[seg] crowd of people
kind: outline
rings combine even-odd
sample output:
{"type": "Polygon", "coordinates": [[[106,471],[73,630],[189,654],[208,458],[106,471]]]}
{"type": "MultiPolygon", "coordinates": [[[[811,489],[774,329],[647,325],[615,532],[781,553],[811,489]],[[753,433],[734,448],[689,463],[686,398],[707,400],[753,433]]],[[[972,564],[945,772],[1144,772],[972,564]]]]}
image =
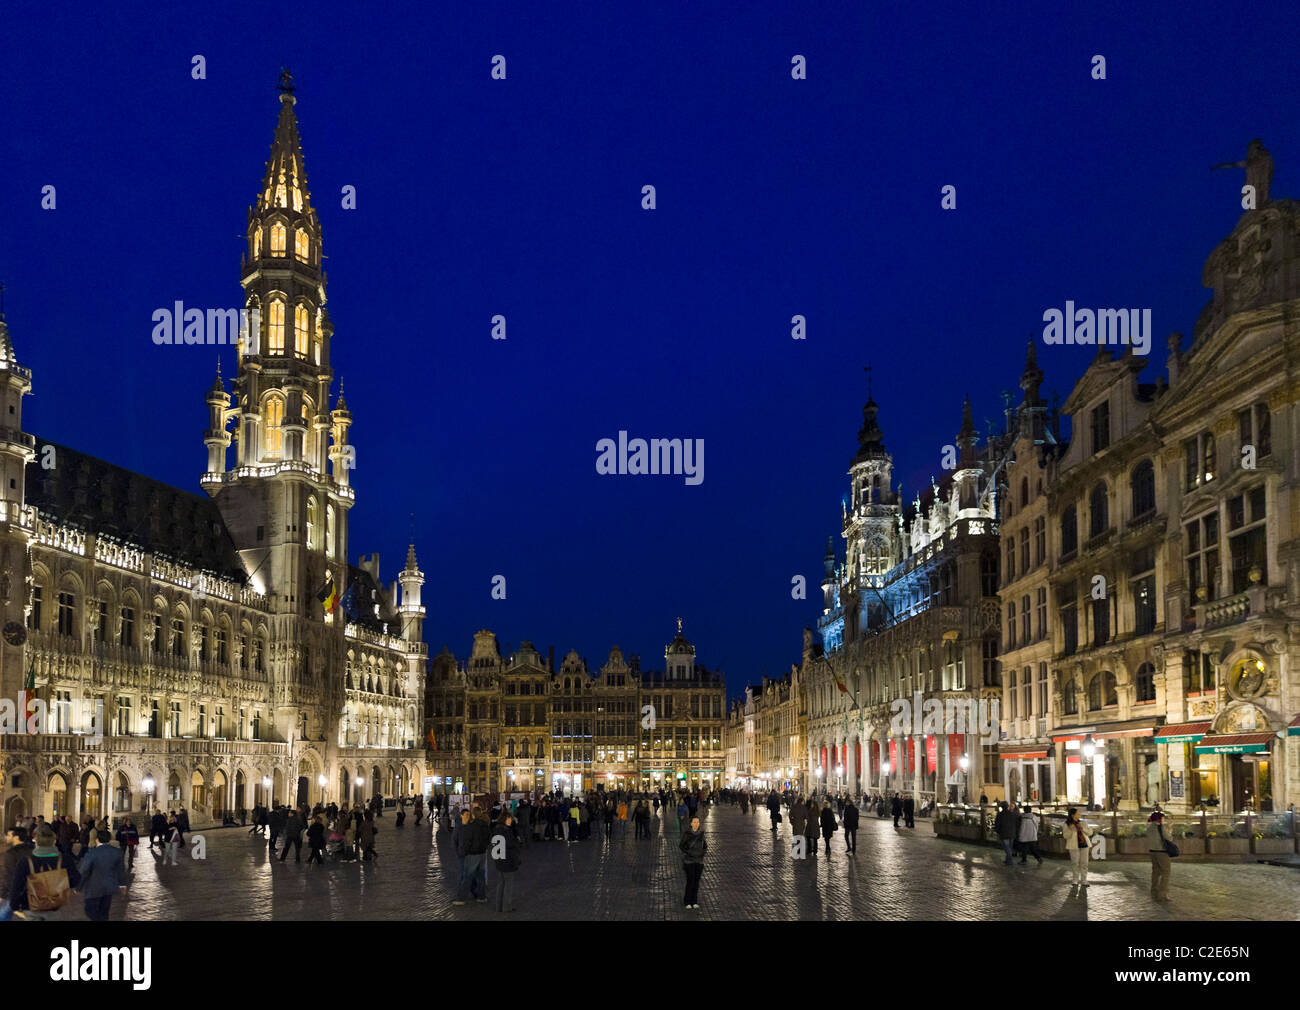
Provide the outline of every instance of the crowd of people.
{"type": "MultiPolygon", "coordinates": [[[[680,852],[685,879],[683,907],[697,910],[708,845],[703,828],[712,806],[729,803],[747,817],[765,807],[773,833],[788,817],[796,858],[834,854],[833,837],[843,831],[843,854],[854,857],[862,811],[893,818],[894,828],[914,829],[917,812],[913,797],[904,794],[804,795],[788,789],[762,794],[743,789],[697,789],[634,794],[622,790],[574,795],[561,792],[474,797],[442,794],[397,799],[394,828],[403,829],[409,808],[417,827],[428,818],[433,841],[446,832],[458,864],[456,905],[488,901],[487,865],[494,869],[496,909],[505,914],[514,911],[514,881],[529,846],[548,843],[622,842],[632,823],[634,841],[670,836],[680,852]]],[[[142,838],[129,814],[111,831],[107,819],[24,818],[7,830],[0,868],[0,919],[22,911],[36,917],[51,908],[31,908],[28,880],[66,874],[66,889],[84,893],[88,919],[107,919],[113,895],[125,892],[142,838]]],[[[255,806],[247,835],[266,840],[270,858],[301,863],[304,840],[308,849],[307,866],[354,862],[378,863],[377,820],[384,817],[384,800],[377,795],[365,803],[255,806]]],[[[992,826],[1003,848],[1004,864],[1044,860],[1038,845],[1040,818],[1030,804],[1000,803],[992,826]]],[[[190,825],[184,807],[148,818],[148,845],[163,865],[175,865],[190,825]]],[[[1064,823],[1075,886],[1086,889],[1092,830],[1071,807],[1064,823]]],[[[1169,861],[1178,851],[1164,836],[1160,808],[1151,815],[1152,897],[1168,901],[1169,861]]],[[[248,826],[248,812],[240,810],[240,825],[248,826]]]]}

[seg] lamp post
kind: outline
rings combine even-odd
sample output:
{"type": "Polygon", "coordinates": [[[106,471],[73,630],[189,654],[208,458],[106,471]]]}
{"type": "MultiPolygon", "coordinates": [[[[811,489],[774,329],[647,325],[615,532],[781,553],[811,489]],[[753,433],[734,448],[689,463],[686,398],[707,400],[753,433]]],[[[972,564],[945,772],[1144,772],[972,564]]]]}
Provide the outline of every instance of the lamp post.
{"type": "Polygon", "coordinates": [[[1087,785],[1088,809],[1092,811],[1094,804],[1094,760],[1096,752],[1096,742],[1091,734],[1086,734],[1081,748],[1087,769],[1087,785]]]}
{"type": "Polygon", "coordinates": [[[144,790],[146,799],[145,813],[151,816],[153,807],[153,795],[156,785],[155,781],[152,774],[146,774],[142,782],[142,786],[144,790]]]}
{"type": "Polygon", "coordinates": [[[889,778],[891,770],[890,762],[886,760],[881,763],[881,772],[884,779],[884,789],[887,795],[890,787],[889,784],[889,778]]]}
{"type": "Polygon", "coordinates": [[[320,797],[320,802],[323,804],[326,797],[325,794],[325,788],[327,784],[327,777],[323,773],[318,776],[318,783],[321,792],[320,797]]]}
{"type": "Polygon", "coordinates": [[[272,784],[272,779],[268,776],[264,776],[262,782],[267,799],[267,807],[274,806],[274,800],[270,793],[270,791],[272,784]]]}
{"type": "Polygon", "coordinates": [[[968,804],[969,800],[968,781],[969,758],[967,754],[963,753],[959,761],[960,768],[962,773],[962,800],[963,804],[968,804]]]}

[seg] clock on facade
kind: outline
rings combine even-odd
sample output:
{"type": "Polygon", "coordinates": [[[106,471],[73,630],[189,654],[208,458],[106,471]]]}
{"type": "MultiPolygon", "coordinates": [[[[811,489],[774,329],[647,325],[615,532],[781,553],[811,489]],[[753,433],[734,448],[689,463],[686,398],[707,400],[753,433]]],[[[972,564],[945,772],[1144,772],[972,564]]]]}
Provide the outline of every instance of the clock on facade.
{"type": "Polygon", "coordinates": [[[5,641],[12,646],[20,646],[24,644],[26,639],[26,629],[24,625],[18,622],[10,621],[5,624],[3,630],[3,636],[5,641]]]}

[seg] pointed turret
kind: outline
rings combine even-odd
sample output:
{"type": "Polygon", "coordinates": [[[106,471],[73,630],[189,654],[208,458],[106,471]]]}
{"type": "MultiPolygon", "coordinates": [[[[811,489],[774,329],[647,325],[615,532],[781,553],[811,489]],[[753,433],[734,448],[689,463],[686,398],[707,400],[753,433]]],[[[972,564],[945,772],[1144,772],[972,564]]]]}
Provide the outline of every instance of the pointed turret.
{"type": "Polygon", "coordinates": [[[22,431],[22,398],[31,391],[31,372],[18,363],[5,318],[0,312],[0,410],[4,419],[0,424],[0,521],[17,521],[24,500],[26,466],[35,458],[34,437],[22,431]]]}

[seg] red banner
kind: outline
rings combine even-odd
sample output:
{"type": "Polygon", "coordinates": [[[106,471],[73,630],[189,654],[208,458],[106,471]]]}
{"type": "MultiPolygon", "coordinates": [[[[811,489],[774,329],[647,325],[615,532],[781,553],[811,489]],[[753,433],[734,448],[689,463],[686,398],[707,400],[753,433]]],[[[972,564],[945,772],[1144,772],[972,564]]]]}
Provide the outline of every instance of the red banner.
{"type": "Polygon", "coordinates": [[[927,771],[931,774],[937,774],[938,764],[938,736],[930,735],[926,737],[926,747],[927,771]]]}
{"type": "Polygon", "coordinates": [[[961,734],[949,734],[948,739],[949,775],[954,772],[960,770],[960,761],[965,749],[965,736],[961,734]]]}
{"type": "Polygon", "coordinates": [[[907,738],[907,773],[909,777],[914,775],[916,768],[916,742],[914,737],[907,738]]]}
{"type": "Polygon", "coordinates": [[[888,742],[889,750],[889,761],[891,774],[898,770],[898,749],[896,739],[890,738],[888,742]]]}
{"type": "Polygon", "coordinates": [[[873,778],[878,777],[880,766],[880,745],[878,740],[872,740],[870,746],[870,773],[873,778]]]}
{"type": "Polygon", "coordinates": [[[862,772],[862,750],[860,741],[855,743],[855,775],[860,779],[862,772]]]}

